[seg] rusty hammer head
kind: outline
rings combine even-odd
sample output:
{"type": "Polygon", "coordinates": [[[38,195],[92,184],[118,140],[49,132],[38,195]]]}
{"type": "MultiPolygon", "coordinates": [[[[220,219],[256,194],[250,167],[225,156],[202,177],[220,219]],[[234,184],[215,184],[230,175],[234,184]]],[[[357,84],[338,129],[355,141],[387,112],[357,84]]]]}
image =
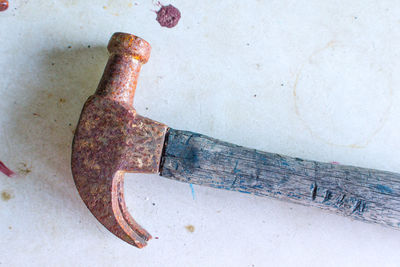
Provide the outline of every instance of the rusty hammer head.
{"type": "Polygon", "coordinates": [[[115,33],[110,40],[108,46],[110,56],[99,85],[94,95],[90,96],[84,105],[75,134],[72,149],[71,167],[75,183],[81,197],[86,205],[95,217],[109,230],[124,241],[140,248],[145,246],[151,235],[136,223],[127,210],[124,199],[123,186],[124,172],[145,173],[158,173],[161,155],[168,126],[138,115],[133,106],[133,100],[138,77],[141,66],[149,60],[151,46],[144,40],[131,34],[115,33]]]}

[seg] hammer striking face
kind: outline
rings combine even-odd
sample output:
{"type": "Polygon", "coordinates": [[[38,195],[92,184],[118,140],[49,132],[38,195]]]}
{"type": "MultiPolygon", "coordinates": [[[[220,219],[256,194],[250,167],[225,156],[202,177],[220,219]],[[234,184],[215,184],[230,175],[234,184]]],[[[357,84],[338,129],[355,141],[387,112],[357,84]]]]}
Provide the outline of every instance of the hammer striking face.
{"type": "Polygon", "coordinates": [[[91,212],[104,226],[121,239],[139,248],[145,246],[151,235],[136,223],[127,210],[124,199],[123,182],[125,172],[148,173],[158,173],[162,176],[179,181],[275,198],[320,208],[359,220],[400,229],[400,175],[383,171],[304,160],[255,150],[227,143],[196,133],[172,129],[163,124],[138,115],[132,105],[139,72],[142,64],[146,63],[149,57],[151,48],[147,42],[131,34],[115,33],[108,44],[108,49],[111,54],[96,93],[87,100],[83,108],[73,141],[71,163],[74,180],[81,197],[91,212]]]}

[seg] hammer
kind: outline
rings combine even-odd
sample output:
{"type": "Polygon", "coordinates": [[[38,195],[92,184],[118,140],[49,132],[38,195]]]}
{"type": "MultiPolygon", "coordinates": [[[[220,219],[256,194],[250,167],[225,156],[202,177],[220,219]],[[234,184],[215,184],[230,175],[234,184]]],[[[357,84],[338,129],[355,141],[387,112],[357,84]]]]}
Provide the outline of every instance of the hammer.
{"type": "Polygon", "coordinates": [[[358,220],[400,229],[400,175],[384,171],[305,160],[251,149],[228,143],[197,133],[173,129],[163,124],[137,114],[133,105],[134,95],[141,66],[148,61],[151,49],[149,43],[139,37],[125,33],[115,33],[111,38],[108,45],[110,56],[95,94],[89,97],[83,107],[73,140],[71,164],[73,176],[79,194],[90,211],[107,229],[121,239],[139,248],[145,247],[151,235],[136,222],[129,213],[125,204],[123,191],[124,173],[157,173],[161,176],[179,181],[274,198],[323,209],[358,220]]]}

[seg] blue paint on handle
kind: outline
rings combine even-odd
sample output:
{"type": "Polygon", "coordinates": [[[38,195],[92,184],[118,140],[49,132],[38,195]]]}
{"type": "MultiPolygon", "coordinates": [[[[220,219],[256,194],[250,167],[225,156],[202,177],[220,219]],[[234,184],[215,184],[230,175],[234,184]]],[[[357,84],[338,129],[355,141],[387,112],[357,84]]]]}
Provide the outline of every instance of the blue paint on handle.
{"type": "Polygon", "coordinates": [[[239,192],[247,194],[251,194],[251,192],[243,190],[236,190],[239,192]]]}
{"type": "Polygon", "coordinates": [[[393,191],[390,187],[379,184],[375,186],[381,193],[389,193],[387,194],[393,193],[393,191]]]}
{"type": "Polygon", "coordinates": [[[285,166],[289,166],[289,165],[286,160],[283,159],[281,163],[281,165],[285,166]]]}
{"type": "Polygon", "coordinates": [[[236,174],[241,170],[237,169],[237,168],[239,160],[236,160],[235,166],[233,172],[235,174],[236,174]]]}

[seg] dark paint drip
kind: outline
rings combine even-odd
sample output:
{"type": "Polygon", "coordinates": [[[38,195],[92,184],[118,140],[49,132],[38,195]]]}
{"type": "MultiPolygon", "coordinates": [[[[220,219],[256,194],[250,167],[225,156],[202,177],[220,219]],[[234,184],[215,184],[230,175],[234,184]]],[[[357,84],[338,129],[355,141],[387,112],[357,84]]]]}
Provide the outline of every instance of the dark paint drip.
{"type": "Polygon", "coordinates": [[[364,211],[366,205],[364,201],[362,200],[358,200],[355,205],[352,211],[352,213],[358,212],[360,213],[364,212],[364,211]]]}
{"type": "Polygon", "coordinates": [[[332,193],[328,190],[326,190],[325,195],[323,201],[324,202],[329,201],[332,197],[332,193]]]}
{"type": "Polygon", "coordinates": [[[310,190],[311,188],[311,194],[312,192],[311,196],[313,201],[316,199],[317,193],[318,188],[316,182],[315,182],[311,185],[310,190]]]}
{"type": "Polygon", "coordinates": [[[8,0],[0,0],[0,12],[3,11],[7,10],[9,5],[9,4],[8,0]]]}
{"type": "Polygon", "coordinates": [[[175,27],[178,23],[181,17],[181,14],[179,10],[175,7],[171,5],[167,5],[169,6],[162,6],[160,10],[155,13],[157,13],[157,17],[156,19],[162,27],[165,27],[170,28],[175,27]]]}
{"type": "Polygon", "coordinates": [[[0,171],[9,177],[11,177],[15,175],[15,173],[7,167],[4,163],[0,161],[0,171]]]}
{"type": "Polygon", "coordinates": [[[340,208],[344,203],[344,201],[346,196],[344,193],[340,199],[338,199],[337,204],[340,208]]]}

